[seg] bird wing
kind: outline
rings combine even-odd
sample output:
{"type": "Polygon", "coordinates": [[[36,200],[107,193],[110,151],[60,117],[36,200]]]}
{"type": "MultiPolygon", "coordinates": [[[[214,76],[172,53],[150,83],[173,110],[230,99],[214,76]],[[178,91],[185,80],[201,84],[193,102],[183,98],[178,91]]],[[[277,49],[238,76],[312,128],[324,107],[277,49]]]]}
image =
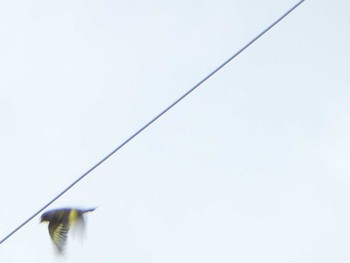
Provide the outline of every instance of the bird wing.
{"type": "Polygon", "coordinates": [[[51,221],[48,227],[50,236],[52,241],[60,253],[64,252],[63,251],[64,246],[66,242],[68,233],[70,228],[70,224],[61,222],[60,223],[51,221]]]}

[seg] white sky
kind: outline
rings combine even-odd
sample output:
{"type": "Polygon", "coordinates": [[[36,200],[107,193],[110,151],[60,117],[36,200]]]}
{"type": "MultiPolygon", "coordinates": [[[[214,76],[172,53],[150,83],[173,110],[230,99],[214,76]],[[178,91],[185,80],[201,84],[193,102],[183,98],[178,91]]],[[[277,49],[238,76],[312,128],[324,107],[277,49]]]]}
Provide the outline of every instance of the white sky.
{"type": "MultiPolygon", "coordinates": [[[[66,257],[57,259],[50,241],[46,225],[39,224],[37,217],[0,246],[0,262],[177,262],[272,262],[349,262],[350,139],[349,38],[350,22],[348,1],[309,0],[226,67],[56,202],[50,208],[68,206],[99,207],[88,216],[86,239],[82,245],[76,239],[69,240],[66,257]]],[[[240,48],[297,2],[290,0],[223,0],[209,1],[67,0],[57,1],[35,0],[0,1],[0,146],[1,200],[0,239],[5,236],[118,145],[240,48]]]]}

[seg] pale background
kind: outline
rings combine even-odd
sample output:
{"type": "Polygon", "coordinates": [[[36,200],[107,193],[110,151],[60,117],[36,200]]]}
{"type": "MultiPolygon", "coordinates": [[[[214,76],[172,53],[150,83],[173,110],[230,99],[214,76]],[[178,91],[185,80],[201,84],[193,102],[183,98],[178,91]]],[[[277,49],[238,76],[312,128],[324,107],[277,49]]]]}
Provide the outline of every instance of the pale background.
{"type": "MultiPolygon", "coordinates": [[[[0,262],[168,262],[248,262],[284,263],[299,262],[350,262],[350,256],[350,123],[350,76],[349,71],[350,21],[348,1],[308,0],[281,23],[163,117],[52,205],[50,209],[64,206],[99,207],[88,216],[86,238],[83,244],[74,239],[69,240],[65,258],[57,258],[49,238],[46,225],[39,224],[38,216],[0,246],[0,262]]],[[[182,0],[178,1],[100,0],[66,0],[58,1],[36,0],[2,0],[0,4],[0,178],[0,238],[4,237],[143,125],[234,53],[297,2],[290,0],[182,0]]]]}

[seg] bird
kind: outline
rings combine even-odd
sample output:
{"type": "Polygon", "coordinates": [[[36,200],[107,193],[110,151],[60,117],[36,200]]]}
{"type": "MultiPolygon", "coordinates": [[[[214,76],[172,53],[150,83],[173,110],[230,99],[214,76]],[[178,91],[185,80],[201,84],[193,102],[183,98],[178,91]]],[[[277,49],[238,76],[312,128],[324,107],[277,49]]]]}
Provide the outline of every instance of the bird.
{"type": "Polygon", "coordinates": [[[70,229],[73,225],[78,224],[82,227],[84,227],[84,215],[85,213],[94,211],[96,208],[85,209],[69,208],[60,208],[58,209],[54,209],[46,212],[41,215],[41,219],[40,223],[44,222],[48,222],[48,231],[52,241],[56,248],[59,254],[63,254],[64,249],[67,239],[68,233],[70,229]]]}

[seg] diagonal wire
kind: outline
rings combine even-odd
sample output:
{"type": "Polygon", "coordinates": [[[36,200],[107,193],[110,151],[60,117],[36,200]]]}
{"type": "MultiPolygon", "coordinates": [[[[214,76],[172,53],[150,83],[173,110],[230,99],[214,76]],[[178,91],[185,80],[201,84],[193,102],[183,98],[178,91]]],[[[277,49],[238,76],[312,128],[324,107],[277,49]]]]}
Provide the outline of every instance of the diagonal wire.
{"type": "Polygon", "coordinates": [[[215,74],[227,64],[235,58],[247,48],[267,32],[287,16],[293,11],[301,4],[306,0],[301,0],[286,12],[274,22],[255,37],[233,55],[220,65],[204,78],[200,81],[184,94],[166,108],[137,131],[111,152],[82,175],[51,200],[16,228],[6,236],[0,241],[0,245],[24,226],[40,213],[54,202],[63,195],[91,172],[99,166],[134,138],[157,120],[168,111],[202,84],[215,74]]]}

